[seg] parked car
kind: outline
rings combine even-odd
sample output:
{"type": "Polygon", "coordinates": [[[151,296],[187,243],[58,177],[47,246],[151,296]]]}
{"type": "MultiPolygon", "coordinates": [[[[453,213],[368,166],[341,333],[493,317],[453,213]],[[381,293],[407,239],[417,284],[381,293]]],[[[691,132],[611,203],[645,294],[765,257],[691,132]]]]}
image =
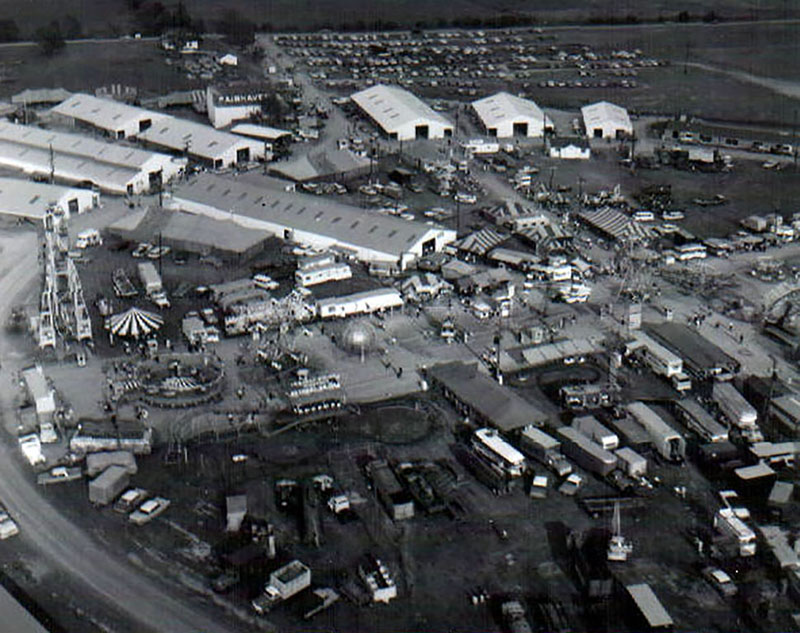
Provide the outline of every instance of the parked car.
{"type": "Polygon", "coordinates": [[[582,476],[576,473],[571,473],[564,481],[558,489],[560,493],[566,496],[575,496],[582,486],[583,486],[584,480],[582,476]]]}
{"type": "Polygon", "coordinates": [[[169,506],[171,502],[167,499],[162,497],[156,497],[141,504],[138,509],[133,512],[129,515],[129,520],[136,525],[142,525],[154,519],[166,510],[169,506]]]}
{"type": "Polygon", "coordinates": [[[703,569],[703,575],[710,584],[724,597],[731,597],[737,594],[738,588],[728,574],[719,568],[707,567],[703,569]]]}
{"type": "Polygon", "coordinates": [[[145,257],[152,247],[152,245],[148,243],[139,243],[135,249],[133,250],[132,255],[135,258],[140,258],[145,257]]]}

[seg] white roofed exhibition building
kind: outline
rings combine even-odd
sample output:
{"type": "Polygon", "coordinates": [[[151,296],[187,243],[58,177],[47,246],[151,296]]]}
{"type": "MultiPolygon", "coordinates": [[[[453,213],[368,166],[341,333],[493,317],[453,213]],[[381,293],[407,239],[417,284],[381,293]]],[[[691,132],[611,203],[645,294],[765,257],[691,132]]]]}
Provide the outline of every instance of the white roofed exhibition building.
{"type": "Polygon", "coordinates": [[[167,115],[133,106],[110,99],[100,98],[82,93],[76,93],[51,109],[51,112],[64,118],[74,123],[78,122],[87,126],[100,130],[112,138],[119,139],[134,137],[148,128],[157,121],[169,117],[167,115]]]}
{"type": "Polygon", "coordinates": [[[413,94],[396,86],[379,84],[351,95],[352,101],[370,118],[380,127],[389,138],[398,140],[431,139],[439,139],[453,135],[453,124],[413,94]]]}
{"type": "Polygon", "coordinates": [[[488,135],[496,138],[525,137],[541,137],[547,129],[552,129],[553,123],[536,103],[505,92],[501,92],[494,95],[477,100],[471,103],[473,108],[488,135]]]}
{"type": "Polygon", "coordinates": [[[52,173],[56,180],[71,183],[91,184],[106,192],[123,195],[133,195],[157,189],[160,183],[169,181],[182,173],[186,163],[183,159],[122,145],[97,140],[78,134],[57,132],[36,127],[0,122],[0,166],[20,170],[30,175],[48,176],[52,173]]]}
{"type": "Polygon", "coordinates": [[[96,207],[99,203],[99,195],[90,189],[74,188],[11,178],[0,178],[0,215],[9,215],[38,220],[42,220],[49,208],[59,208],[67,218],[73,214],[78,214],[96,207]]]}
{"type": "Polygon", "coordinates": [[[418,258],[437,251],[455,240],[455,231],[438,226],[409,221],[391,216],[376,214],[360,208],[330,201],[321,201],[315,196],[268,189],[209,174],[203,174],[193,181],[177,187],[165,204],[170,208],[235,222],[242,226],[264,230],[281,239],[320,249],[334,249],[346,253],[363,262],[382,262],[396,264],[403,268],[418,258]]]}
{"type": "Polygon", "coordinates": [[[603,101],[584,106],[581,110],[587,137],[594,138],[614,139],[633,135],[633,128],[627,109],[609,102],[603,101]]]}

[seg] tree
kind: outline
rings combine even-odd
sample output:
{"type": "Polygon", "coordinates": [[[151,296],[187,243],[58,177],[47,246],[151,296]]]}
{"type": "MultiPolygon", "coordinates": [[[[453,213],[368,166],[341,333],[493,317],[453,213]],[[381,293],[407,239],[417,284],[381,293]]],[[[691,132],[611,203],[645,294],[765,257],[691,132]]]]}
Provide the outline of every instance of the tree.
{"type": "Polygon", "coordinates": [[[63,29],[63,35],[65,39],[76,39],[81,37],[82,33],[82,27],[78,19],[71,15],[67,15],[62,21],[63,29]]]}
{"type": "Polygon", "coordinates": [[[256,25],[247,19],[234,9],[229,9],[224,12],[218,26],[219,30],[230,44],[244,47],[252,44],[255,38],[256,25]]]}
{"type": "Polygon", "coordinates": [[[35,32],[35,40],[39,45],[43,53],[48,56],[51,56],[60,50],[64,48],[66,44],[59,25],[58,21],[54,20],[49,25],[38,28],[35,32]]]}
{"type": "Polygon", "coordinates": [[[19,40],[19,30],[14,20],[10,19],[0,20],[0,41],[5,42],[11,42],[19,40]]]}

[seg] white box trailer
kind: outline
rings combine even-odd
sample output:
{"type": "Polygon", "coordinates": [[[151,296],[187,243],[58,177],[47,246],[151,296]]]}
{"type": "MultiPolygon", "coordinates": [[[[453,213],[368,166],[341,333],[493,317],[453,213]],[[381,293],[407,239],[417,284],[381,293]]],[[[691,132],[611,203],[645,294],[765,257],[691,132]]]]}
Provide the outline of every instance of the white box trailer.
{"type": "Polygon", "coordinates": [[[135,457],[133,453],[128,451],[103,451],[101,452],[91,453],[86,456],[86,460],[87,476],[93,477],[107,468],[112,465],[122,466],[131,475],[136,474],[138,470],[135,457]]]}
{"type": "Polygon", "coordinates": [[[730,382],[715,382],[712,389],[712,397],[730,424],[739,428],[751,428],[757,425],[757,411],[739,392],[730,382]]]}
{"type": "Polygon", "coordinates": [[[640,455],[629,447],[618,448],[614,453],[620,466],[630,477],[641,477],[647,474],[647,462],[646,458],[640,455]]]}
{"type": "Polygon", "coordinates": [[[641,353],[645,362],[654,373],[668,379],[683,372],[683,362],[681,358],[656,341],[645,333],[637,330],[633,335],[635,341],[627,346],[629,350],[641,349],[641,353]]]}
{"type": "Polygon", "coordinates": [[[756,549],[756,536],[753,530],[745,524],[743,520],[736,516],[735,511],[730,508],[722,508],[715,514],[713,522],[714,527],[719,533],[732,538],[738,543],[739,556],[746,557],[755,555],[756,549]]]}
{"type": "Polygon", "coordinates": [[[559,477],[566,477],[573,471],[572,464],[562,455],[560,442],[548,434],[532,425],[526,425],[520,434],[519,444],[522,451],[548,468],[559,477]]]}
{"type": "Polygon", "coordinates": [[[662,419],[658,414],[642,402],[632,402],[625,407],[640,426],[646,430],[659,454],[666,459],[672,461],[682,461],[685,457],[685,439],[662,419]]]}
{"type": "Polygon", "coordinates": [[[155,265],[151,262],[143,262],[138,264],[138,273],[146,294],[150,295],[163,291],[163,286],[161,277],[156,269],[155,265]]]}
{"type": "Polygon", "coordinates": [[[472,445],[475,450],[500,469],[509,477],[518,477],[522,475],[525,468],[525,459],[523,455],[504,439],[500,435],[495,429],[483,428],[475,431],[472,438],[472,445]]]}
{"type": "Polygon", "coordinates": [[[727,428],[715,420],[713,416],[701,406],[699,402],[692,398],[686,398],[676,402],[676,408],[680,419],[687,428],[695,433],[706,442],[720,442],[727,441],[729,437],[727,428]]]}
{"type": "Polygon", "coordinates": [[[130,477],[126,468],[118,465],[113,465],[108,467],[105,471],[93,480],[89,482],[89,498],[90,502],[96,505],[108,505],[128,486],[130,477]]]}
{"type": "Polygon", "coordinates": [[[567,456],[582,468],[604,477],[614,470],[617,465],[616,457],[573,427],[563,426],[556,431],[562,443],[562,449],[567,456]]]}
{"type": "Polygon", "coordinates": [[[602,447],[605,451],[611,451],[619,447],[619,438],[616,433],[612,432],[601,423],[592,415],[576,417],[573,421],[572,426],[602,447]]]}

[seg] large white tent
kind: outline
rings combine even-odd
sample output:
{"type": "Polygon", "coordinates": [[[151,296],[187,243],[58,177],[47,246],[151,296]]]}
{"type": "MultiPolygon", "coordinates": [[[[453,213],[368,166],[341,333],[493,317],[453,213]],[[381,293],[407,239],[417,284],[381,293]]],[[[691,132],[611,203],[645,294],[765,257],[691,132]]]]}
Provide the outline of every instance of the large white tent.
{"type": "Polygon", "coordinates": [[[608,102],[604,101],[585,106],[581,109],[587,136],[591,138],[602,138],[613,139],[633,135],[633,128],[630,118],[626,109],[622,107],[608,102]]]}
{"type": "Polygon", "coordinates": [[[110,317],[108,329],[113,336],[126,337],[138,338],[149,334],[160,329],[164,321],[161,316],[152,312],[144,310],[134,306],[123,312],[115,314],[110,317]]]}
{"type": "Polygon", "coordinates": [[[501,92],[494,95],[477,100],[472,102],[472,106],[488,135],[499,138],[507,138],[515,136],[532,137],[541,137],[544,133],[545,129],[554,127],[552,122],[535,102],[515,96],[506,92],[501,92]]]}
{"type": "Polygon", "coordinates": [[[453,124],[435,111],[415,95],[397,86],[379,84],[351,95],[351,99],[391,138],[399,140],[410,140],[422,138],[437,139],[453,135],[453,124]]]}

